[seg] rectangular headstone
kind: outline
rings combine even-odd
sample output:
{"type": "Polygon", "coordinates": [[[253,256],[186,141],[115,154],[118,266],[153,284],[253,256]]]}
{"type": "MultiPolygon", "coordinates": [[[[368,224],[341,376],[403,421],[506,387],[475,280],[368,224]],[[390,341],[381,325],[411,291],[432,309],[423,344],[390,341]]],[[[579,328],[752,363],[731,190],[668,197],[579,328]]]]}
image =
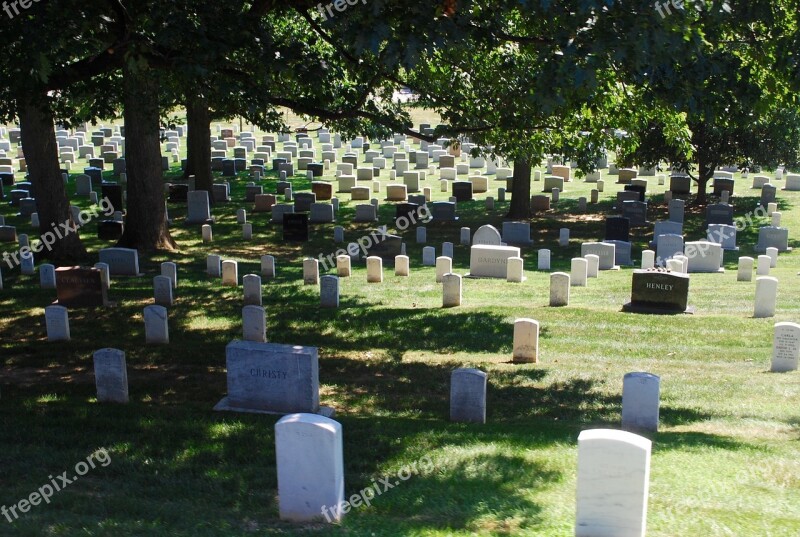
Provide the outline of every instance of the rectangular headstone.
{"type": "Polygon", "coordinates": [[[646,529],[650,466],[651,441],[629,432],[603,429],[581,431],[578,441],[577,503],[575,537],[644,537],[646,529]]]}
{"type": "Polygon", "coordinates": [[[487,374],[483,371],[471,368],[460,368],[453,371],[451,375],[450,402],[450,421],[459,422],[486,423],[486,404],[487,374]]]}
{"type": "Polygon", "coordinates": [[[107,305],[106,288],[103,282],[101,270],[93,268],[69,267],[61,267],[56,269],[56,289],[58,304],[70,308],[101,307],[107,305]]]}
{"type": "Polygon", "coordinates": [[[688,297],[690,277],[686,274],[673,273],[656,270],[635,270],[633,274],[631,302],[624,307],[625,311],[648,313],[679,313],[686,312],[688,308],[688,297]]]}
{"type": "MultiPolygon", "coordinates": [[[[283,216],[283,240],[294,242],[307,242],[309,239],[309,232],[308,227],[309,219],[309,215],[304,213],[285,213],[283,216]]],[[[273,209],[273,214],[275,209],[276,205],[273,209]]]]}
{"type": "Polygon", "coordinates": [[[296,412],[315,413],[319,412],[319,381],[318,352],[317,348],[292,345],[238,341],[233,341],[226,346],[226,355],[228,396],[215,406],[215,410],[229,410],[233,411],[283,414],[296,412]]]}
{"type": "Polygon", "coordinates": [[[94,369],[98,402],[125,403],[129,401],[127,368],[125,355],[123,351],[111,348],[97,350],[93,355],[94,369]]]}
{"type": "Polygon", "coordinates": [[[106,248],[99,251],[100,262],[108,264],[111,275],[135,276],[139,275],[138,251],[134,249],[122,248],[106,248]]]}

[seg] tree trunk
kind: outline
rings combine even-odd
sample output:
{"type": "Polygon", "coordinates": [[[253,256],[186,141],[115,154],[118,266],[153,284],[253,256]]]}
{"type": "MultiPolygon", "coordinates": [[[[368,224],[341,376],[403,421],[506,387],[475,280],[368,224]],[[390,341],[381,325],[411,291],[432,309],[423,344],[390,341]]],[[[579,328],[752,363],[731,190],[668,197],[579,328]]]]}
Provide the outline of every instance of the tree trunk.
{"type": "Polygon", "coordinates": [[[42,96],[41,102],[32,103],[26,98],[18,99],[18,113],[20,122],[22,141],[30,178],[35,193],[37,210],[40,223],[39,234],[44,235],[43,242],[44,246],[37,256],[50,259],[55,265],[75,265],[87,257],[87,252],[78,235],[71,217],[70,205],[61,173],[52,112],[42,96]],[[69,233],[61,226],[68,222],[69,233]]]}
{"type": "Polygon", "coordinates": [[[530,219],[531,215],[531,179],[532,167],[529,160],[521,159],[514,160],[512,195],[509,212],[506,218],[525,220],[530,219]]]}
{"type": "Polygon", "coordinates": [[[117,245],[145,251],[160,250],[173,250],[178,247],[170,235],[167,222],[161,156],[157,74],[149,69],[134,71],[126,67],[123,74],[124,114],[126,139],[127,203],[127,214],[124,232],[117,245]]]}
{"type": "Polygon", "coordinates": [[[696,200],[696,205],[703,205],[707,204],[707,186],[712,177],[713,177],[716,166],[709,164],[707,160],[700,157],[698,164],[698,176],[697,180],[698,192],[696,200]]]}
{"type": "Polygon", "coordinates": [[[205,98],[195,95],[187,95],[186,109],[187,113],[187,164],[185,176],[195,175],[195,189],[209,191],[209,199],[213,203],[212,189],[213,179],[211,168],[211,139],[210,115],[208,103],[205,98]]]}

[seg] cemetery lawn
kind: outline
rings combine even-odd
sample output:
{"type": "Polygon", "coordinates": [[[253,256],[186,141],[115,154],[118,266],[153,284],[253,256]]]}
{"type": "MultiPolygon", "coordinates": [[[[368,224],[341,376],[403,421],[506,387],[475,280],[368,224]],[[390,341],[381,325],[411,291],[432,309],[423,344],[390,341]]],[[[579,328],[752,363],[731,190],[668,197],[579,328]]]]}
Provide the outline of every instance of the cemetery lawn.
{"type": "MultiPolygon", "coordinates": [[[[585,288],[573,288],[569,308],[548,308],[549,274],[536,271],[536,249],[553,250],[553,270],[569,271],[570,258],[580,256],[580,242],[603,239],[602,215],[609,214],[619,186],[609,177],[599,203],[576,215],[578,196],[588,196],[594,185],[573,180],[554,211],[532,220],[534,246],[523,249],[527,280],[523,283],[464,279],[463,306],[444,310],[433,267],[423,267],[413,228],[403,233],[411,260],[411,277],[398,279],[387,262],[383,284],[366,284],[366,267],[354,264],[353,276],[341,282],[341,308],[321,310],[317,288],[302,285],[302,259],[334,253],[332,225],[312,226],[311,241],[301,246],[282,243],[279,229],[240,201],[215,206],[214,243],[203,244],[198,227],[184,227],[185,206],[169,205],[179,252],[140,257],[144,278],[114,278],[109,298],[117,305],[104,310],[70,310],[71,342],[47,343],[42,309],[54,299],[53,292],[38,289],[38,278],[3,269],[5,288],[0,294],[2,370],[0,416],[0,504],[10,506],[24,498],[101,447],[109,450],[112,463],[95,469],[12,523],[0,518],[0,535],[215,536],[250,535],[573,536],[578,434],[586,428],[619,428],[623,374],[643,370],[662,376],[661,426],[653,441],[648,521],[648,536],[797,536],[800,532],[800,373],[769,374],[774,322],[800,320],[800,193],[778,191],[779,206],[795,252],[783,254],[772,274],[780,280],[777,315],[772,319],[752,319],[755,283],[736,282],[736,257],[752,253],[763,218],[739,234],[740,253],[726,252],[726,274],[691,275],[690,302],[697,314],[661,317],[620,313],[630,296],[631,268],[602,273],[585,288]],[[278,278],[263,285],[269,341],[320,347],[321,404],[333,406],[343,427],[346,495],[350,497],[384,476],[395,482],[400,468],[417,463],[427,468],[346,515],[341,525],[292,525],[278,520],[273,416],[214,413],[211,408],[226,394],[225,345],[241,336],[242,288],[225,288],[205,274],[205,257],[213,252],[239,261],[239,276],[259,272],[260,255],[275,255],[278,278]],[[479,367],[489,373],[487,425],[449,423],[449,376],[459,366],[479,367]],[[179,264],[177,302],[169,311],[170,345],[145,346],[142,308],[152,303],[152,278],[167,259],[179,264]],[[131,403],[123,406],[96,403],[91,353],[102,347],[122,348],[127,356],[131,403]],[[524,316],[541,321],[540,364],[510,364],[514,320],[524,316]],[[254,227],[254,241],[244,242],[234,216],[244,206],[254,227]],[[570,247],[558,248],[558,229],[572,228],[570,247]]],[[[459,223],[428,225],[428,245],[456,242],[454,271],[468,273],[469,248],[458,244],[460,226],[501,225],[508,203],[486,211],[481,193],[476,201],[458,204],[459,223]]],[[[351,223],[355,204],[342,194],[339,220],[350,242],[362,236],[370,226],[351,223]]],[[[758,198],[748,179],[737,178],[736,217],[754,209],[758,198]]],[[[651,177],[650,221],[667,219],[662,187],[651,177]]],[[[689,207],[685,232],[688,241],[702,238],[703,215],[689,207]]],[[[96,263],[100,243],[91,222],[82,233],[96,263]]],[[[4,203],[1,213],[24,234],[34,231],[4,203]]],[[[633,259],[637,262],[649,237],[635,230],[633,259]]],[[[243,173],[232,185],[232,199],[242,200],[247,179],[243,173]]],[[[391,221],[393,206],[381,200],[381,222],[391,221]]],[[[435,180],[427,179],[436,200],[447,199],[435,180]]],[[[275,191],[272,173],[262,183],[267,193],[275,191]]],[[[295,191],[307,190],[308,181],[298,176],[295,191]]],[[[490,196],[504,183],[491,179],[490,196]]]]}

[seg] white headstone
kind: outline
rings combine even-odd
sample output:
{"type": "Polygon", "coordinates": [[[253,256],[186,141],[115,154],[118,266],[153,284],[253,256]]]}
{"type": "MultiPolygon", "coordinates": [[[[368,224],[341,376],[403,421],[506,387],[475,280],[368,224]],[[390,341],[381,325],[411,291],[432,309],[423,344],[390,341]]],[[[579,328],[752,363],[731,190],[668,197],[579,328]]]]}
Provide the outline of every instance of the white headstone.
{"type": "Polygon", "coordinates": [[[303,264],[303,279],[304,285],[319,285],[319,260],[311,258],[305,258],[303,264]]]}
{"type": "Polygon", "coordinates": [[[539,322],[535,320],[526,318],[516,319],[514,326],[513,351],[513,361],[525,363],[538,363],[539,322]]]}
{"type": "Polygon", "coordinates": [[[772,247],[768,247],[766,250],[766,254],[770,259],[770,268],[777,268],[778,256],[779,252],[778,248],[772,247]]]}
{"type": "Polygon", "coordinates": [[[776,372],[783,372],[794,371],[798,369],[798,361],[800,358],[800,324],[788,322],[775,323],[774,329],[773,350],[771,365],[771,371],[776,372]]]}
{"type": "Polygon", "coordinates": [[[405,277],[409,276],[410,270],[409,271],[410,260],[408,256],[403,255],[399,255],[395,257],[395,276],[401,277],[405,277]]]}
{"type": "Polygon", "coordinates": [[[169,344],[168,314],[165,307],[157,305],[152,305],[144,308],[144,318],[146,343],[151,344],[169,344]]]}
{"type": "Polygon", "coordinates": [[[447,274],[452,273],[452,259],[448,257],[441,256],[436,259],[435,270],[435,277],[437,283],[442,283],[444,275],[447,274]]]}
{"type": "Polygon", "coordinates": [[[584,287],[588,285],[588,261],[583,258],[573,258],[571,261],[571,270],[570,274],[571,278],[571,286],[584,287]]]}
{"type": "Polygon", "coordinates": [[[562,228],[559,232],[559,244],[561,247],[565,247],[569,246],[570,234],[570,230],[567,228],[562,228]]]}
{"type": "Polygon", "coordinates": [[[550,280],[550,299],[549,303],[551,307],[560,307],[569,305],[570,295],[571,278],[570,275],[562,272],[551,273],[550,280]]]}
{"type": "Polygon", "coordinates": [[[207,256],[207,276],[216,278],[221,277],[221,257],[218,255],[212,254],[207,256]]]}
{"type": "Polygon", "coordinates": [[[450,398],[450,421],[457,422],[478,423],[482,424],[486,422],[486,402],[487,380],[488,376],[486,372],[471,368],[460,368],[453,371],[451,375],[450,398]]]}
{"type": "Polygon", "coordinates": [[[40,288],[45,289],[55,289],[56,285],[55,266],[51,264],[43,264],[39,266],[40,282],[40,288]]]}
{"type": "Polygon", "coordinates": [[[649,250],[644,250],[642,253],[642,257],[641,268],[646,270],[655,267],[655,251],[649,250]]]}
{"type": "Polygon", "coordinates": [[[261,306],[263,301],[262,292],[262,281],[260,276],[253,274],[248,274],[243,277],[243,293],[244,297],[243,301],[244,305],[252,305],[261,306]]]}
{"type": "Polygon", "coordinates": [[[47,335],[47,339],[52,342],[65,341],[71,341],[69,324],[68,311],[66,307],[57,305],[52,305],[45,308],[45,316],[47,335]]]}
{"type": "Polygon", "coordinates": [[[599,274],[600,258],[598,255],[588,254],[583,256],[587,263],[587,278],[597,278],[599,274]]]}
{"type": "Polygon", "coordinates": [[[549,271],[551,267],[551,251],[548,249],[539,249],[538,252],[538,270],[543,271],[549,271]]]}
{"type": "Polygon", "coordinates": [[[243,307],[242,311],[243,333],[243,340],[248,341],[263,343],[267,342],[266,329],[266,320],[265,311],[263,307],[255,305],[248,305],[243,307]]]}
{"type": "Polygon", "coordinates": [[[623,382],[622,411],[622,429],[632,431],[638,431],[657,432],[659,420],[660,377],[649,373],[639,372],[625,374],[623,382]]]}
{"type": "Polygon", "coordinates": [[[738,263],[737,281],[750,282],[752,281],[754,264],[754,259],[751,257],[740,257],[738,263]]]}
{"type": "Polygon", "coordinates": [[[524,260],[520,257],[512,257],[507,260],[507,281],[513,283],[520,283],[525,280],[524,271],[524,260]]]}
{"type": "Polygon", "coordinates": [[[129,402],[127,371],[125,353],[121,350],[110,348],[97,350],[93,355],[94,370],[98,402],[125,403],[129,402]]]}
{"type": "Polygon", "coordinates": [[[366,262],[367,260],[367,283],[379,283],[383,282],[383,275],[382,258],[377,256],[368,256],[366,262]]]}
{"type": "Polygon", "coordinates": [[[161,271],[161,275],[169,278],[173,288],[177,288],[178,279],[177,278],[177,265],[173,262],[165,262],[160,265],[161,271]]]}
{"type": "MultiPolygon", "coordinates": [[[[329,275],[323,275],[320,280],[320,305],[324,308],[339,308],[339,279],[337,276],[329,275]]],[[[343,257],[349,261],[349,257],[345,256],[341,256],[343,257]]]]}
{"type": "Polygon", "coordinates": [[[222,263],[222,286],[238,286],[238,262],[231,260],[223,260],[222,263]]]}
{"type": "Polygon", "coordinates": [[[164,307],[172,307],[174,301],[172,280],[167,276],[157,276],[153,278],[154,300],[155,304],[164,307]]]}
{"type": "Polygon", "coordinates": [[[462,227],[460,231],[460,245],[470,245],[471,241],[471,232],[470,228],[466,227],[462,227]]]}
{"type": "Polygon", "coordinates": [[[272,279],[276,277],[275,260],[274,256],[270,255],[265,255],[260,258],[261,270],[261,275],[263,279],[272,279]]]}
{"type": "Polygon", "coordinates": [[[754,316],[756,318],[768,318],[774,316],[776,308],[778,280],[773,277],[764,276],[756,278],[756,286],[754,316]]]}
{"type": "Polygon", "coordinates": [[[435,266],[436,262],[435,248],[430,246],[425,246],[422,251],[423,257],[423,266],[435,266]]]}
{"type": "Polygon", "coordinates": [[[577,503],[575,537],[644,537],[646,528],[651,448],[651,441],[630,432],[602,429],[581,431],[578,441],[577,503]]]}
{"type": "Polygon", "coordinates": [[[345,506],[342,428],[337,421],[315,414],[290,414],[280,419],[275,426],[275,436],[279,508],[280,518],[294,522],[311,522],[323,517],[328,523],[341,520],[345,506]]]}
{"type": "Polygon", "coordinates": [[[457,274],[449,273],[442,276],[443,288],[443,307],[457,307],[461,305],[462,299],[462,277],[457,274]]]}
{"type": "Polygon", "coordinates": [[[771,263],[771,257],[767,255],[759,255],[757,261],[757,276],[765,276],[769,275],[770,271],[771,263]]]}

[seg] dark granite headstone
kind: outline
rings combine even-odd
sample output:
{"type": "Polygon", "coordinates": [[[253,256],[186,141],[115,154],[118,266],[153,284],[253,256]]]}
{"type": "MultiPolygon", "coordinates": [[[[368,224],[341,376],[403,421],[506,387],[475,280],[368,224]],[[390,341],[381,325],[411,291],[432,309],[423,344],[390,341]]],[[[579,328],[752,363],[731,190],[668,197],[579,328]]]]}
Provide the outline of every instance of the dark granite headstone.
{"type": "Polygon", "coordinates": [[[286,164],[288,159],[284,158],[273,158],[272,161],[272,169],[274,172],[278,172],[281,164],[286,164]]]}
{"type": "Polygon", "coordinates": [[[610,241],[617,241],[630,242],[630,220],[625,217],[607,217],[605,223],[605,240],[610,241]]]}
{"type": "MultiPolygon", "coordinates": [[[[418,218],[419,205],[415,203],[410,203],[399,203],[395,205],[395,221],[401,218],[405,218],[411,221],[417,222],[418,218]]],[[[406,228],[408,225],[406,223],[406,228]]]]}
{"type": "Polygon", "coordinates": [[[98,222],[98,239],[102,240],[113,241],[120,239],[124,230],[124,223],[112,220],[102,220],[98,222]]]}
{"type": "Polygon", "coordinates": [[[727,190],[731,196],[733,196],[734,190],[734,180],[730,179],[715,179],[714,182],[713,191],[715,196],[721,196],[723,191],[727,190]]]}
{"type": "Polygon", "coordinates": [[[107,198],[113,207],[113,211],[120,211],[124,212],[122,188],[120,185],[112,183],[103,183],[101,188],[102,198],[107,198]]]}
{"type": "Polygon", "coordinates": [[[625,185],[624,188],[625,191],[636,192],[640,195],[638,201],[642,202],[646,201],[646,187],[638,185],[625,185]]]}
{"type": "Polygon", "coordinates": [[[292,187],[291,183],[287,181],[278,181],[276,185],[276,194],[279,195],[285,195],[285,190],[292,187]]]}
{"type": "Polygon", "coordinates": [[[308,227],[309,218],[308,214],[302,213],[285,213],[283,216],[283,238],[285,241],[298,242],[307,242],[309,239],[309,225],[308,227]]]}
{"type": "Polygon", "coordinates": [[[333,184],[326,182],[312,182],[312,191],[316,196],[317,201],[323,201],[330,200],[333,195],[333,184]]]}
{"type": "Polygon", "coordinates": [[[101,307],[107,305],[106,287],[102,280],[101,270],[92,268],[72,267],[61,267],[56,269],[56,285],[58,304],[68,308],[101,307]]]}
{"type": "Polygon", "coordinates": [[[188,195],[188,185],[182,184],[172,184],[169,189],[168,201],[171,203],[186,203],[188,195]]]}
{"type": "Polygon", "coordinates": [[[294,205],[296,213],[303,212],[309,212],[311,209],[311,205],[316,202],[316,195],[312,192],[313,193],[305,192],[294,193],[294,205]]]}
{"type": "Polygon", "coordinates": [[[674,175],[670,177],[670,191],[675,195],[687,195],[691,193],[691,185],[692,181],[690,177],[681,175],[674,175]]]}
{"type": "Polygon", "coordinates": [[[733,225],[733,215],[734,211],[732,206],[727,204],[712,204],[707,207],[706,214],[707,225],[716,224],[733,225]]]}
{"type": "Polygon", "coordinates": [[[625,201],[622,205],[622,215],[630,220],[631,227],[641,227],[647,225],[647,202],[631,201],[625,201]]]}
{"type": "Polygon", "coordinates": [[[91,181],[93,186],[102,186],[102,169],[95,167],[88,167],[84,169],[84,174],[91,177],[91,181]]]}
{"type": "Polygon", "coordinates": [[[622,307],[624,311],[639,313],[665,314],[692,313],[688,306],[688,296],[690,279],[689,275],[669,272],[659,269],[651,269],[649,270],[635,270],[633,274],[631,302],[622,307]]]}
{"type": "Polygon", "coordinates": [[[1,179],[3,185],[6,186],[13,186],[14,184],[14,174],[12,173],[0,173],[0,181],[1,179]]]}
{"type": "Polygon", "coordinates": [[[456,204],[452,202],[436,202],[429,204],[429,208],[433,222],[451,222],[459,220],[456,214],[456,204]]]}
{"type": "Polygon", "coordinates": [[[313,177],[322,177],[324,170],[324,164],[318,163],[311,163],[307,165],[307,170],[312,172],[313,177]]]}
{"type": "Polygon", "coordinates": [[[456,198],[457,202],[462,202],[471,201],[473,198],[473,186],[471,182],[463,181],[456,181],[452,183],[452,195],[456,198]]]}
{"type": "Polygon", "coordinates": [[[235,160],[231,159],[226,159],[222,161],[222,175],[226,177],[232,177],[236,175],[236,169],[235,160]]]}
{"type": "Polygon", "coordinates": [[[375,256],[380,257],[386,261],[394,261],[395,257],[402,254],[402,237],[389,234],[384,235],[379,232],[375,232],[369,236],[378,238],[372,245],[366,248],[367,256],[375,256]]]}

